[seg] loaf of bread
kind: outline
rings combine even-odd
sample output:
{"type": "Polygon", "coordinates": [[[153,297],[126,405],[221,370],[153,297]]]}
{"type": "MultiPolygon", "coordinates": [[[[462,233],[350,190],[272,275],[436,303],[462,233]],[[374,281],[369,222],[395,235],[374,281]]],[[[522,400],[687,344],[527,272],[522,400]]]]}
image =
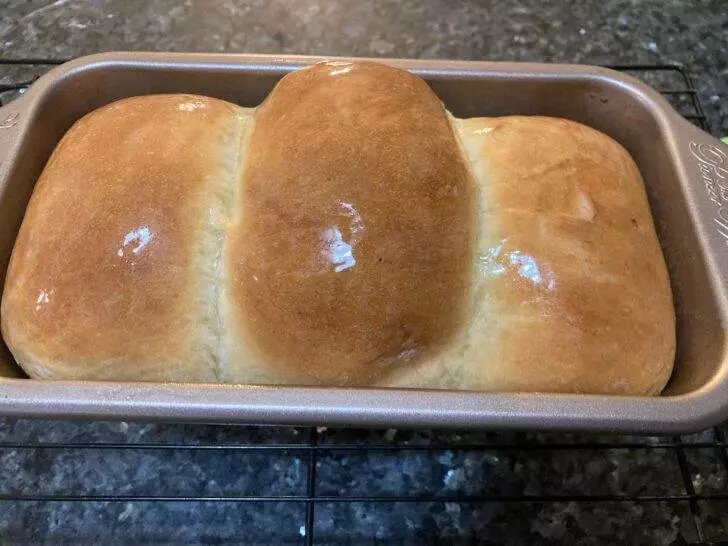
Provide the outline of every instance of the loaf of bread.
{"type": "Polygon", "coordinates": [[[19,364],[34,378],[442,388],[490,391],[526,391],[657,395],[670,377],[675,349],[675,319],[668,277],[639,172],[628,153],[606,135],[572,121],[545,117],[453,118],[425,82],[410,73],[374,63],[353,63],[322,63],[284,76],[262,105],[253,110],[199,95],[156,95],[124,99],[93,112],[76,123],[57,146],[37,184],[18,236],[6,279],[0,315],[3,337],[19,364]]]}

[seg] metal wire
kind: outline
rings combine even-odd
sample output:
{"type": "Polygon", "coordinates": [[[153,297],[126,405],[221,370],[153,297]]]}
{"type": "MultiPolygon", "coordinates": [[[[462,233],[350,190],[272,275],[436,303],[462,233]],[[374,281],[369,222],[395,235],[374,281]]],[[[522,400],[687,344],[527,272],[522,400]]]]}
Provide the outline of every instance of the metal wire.
{"type": "MultiPolygon", "coordinates": [[[[693,527],[699,543],[705,543],[706,533],[700,501],[728,500],[728,492],[696,492],[688,456],[705,450],[717,452],[722,469],[728,477],[728,441],[724,432],[718,427],[712,431],[712,440],[696,440],[689,437],[661,438],[657,441],[642,443],[637,441],[619,442],[495,443],[430,444],[414,445],[393,443],[361,444],[353,443],[329,444],[321,443],[317,428],[309,428],[307,443],[243,444],[197,444],[58,442],[0,442],[0,454],[9,450],[38,453],[63,451],[76,453],[84,456],[94,450],[127,452],[160,451],[266,454],[294,454],[306,460],[305,495],[179,495],[135,494],[84,494],[70,493],[38,494],[0,493],[0,503],[51,502],[117,503],[124,502],[154,502],[295,503],[305,507],[305,524],[302,529],[303,544],[315,545],[316,519],[316,506],[322,503],[363,503],[370,504],[415,503],[552,503],[556,502],[633,503],[679,502],[689,504],[693,527]],[[674,455],[684,490],[678,494],[653,495],[620,493],[610,494],[475,494],[419,494],[413,495],[319,494],[320,474],[317,467],[322,456],[377,453],[395,453],[402,457],[417,453],[439,454],[444,452],[457,453],[507,453],[562,452],[567,450],[594,452],[609,450],[619,452],[663,452],[674,455]]],[[[688,111],[682,112],[684,116],[703,129],[708,130],[708,122],[693,82],[687,70],[682,65],[615,65],[610,68],[628,72],[638,77],[666,75],[667,79],[680,80],[660,90],[666,97],[676,100],[687,97],[688,111]]],[[[0,67],[17,66],[36,69],[58,64],[63,60],[38,59],[0,60],[0,67]]],[[[35,80],[27,79],[0,85],[0,102],[4,93],[22,91],[35,80]]]]}

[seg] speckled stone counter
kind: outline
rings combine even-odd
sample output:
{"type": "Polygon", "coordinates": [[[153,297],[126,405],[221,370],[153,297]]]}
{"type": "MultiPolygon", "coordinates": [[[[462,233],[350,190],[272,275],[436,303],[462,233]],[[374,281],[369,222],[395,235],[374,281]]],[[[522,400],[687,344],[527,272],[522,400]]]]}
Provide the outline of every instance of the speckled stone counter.
{"type": "MultiPolygon", "coordinates": [[[[673,439],[593,435],[335,430],[320,431],[318,442],[332,448],[318,452],[315,493],[320,496],[402,496],[435,495],[448,499],[429,502],[319,502],[315,511],[315,544],[427,544],[431,543],[558,544],[682,544],[728,538],[728,458],[722,445],[728,432],[725,426],[681,439],[687,447],[675,449],[673,439]],[[346,445],[415,446],[410,450],[351,451],[346,445]],[[456,503],[457,496],[488,497],[490,502],[456,503]],[[481,449],[461,451],[446,446],[477,443],[481,449]],[[436,451],[422,451],[424,445],[440,446],[436,451]]],[[[715,135],[728,134],[728,9],[724,1],[584,1],[568,3],[532,0],[493,2],[427,0],[422,2],[370,1],[222,1],[6,0],[0,4],[0,54],[6,58],[39,57],[67,58],[100,51],[135,50],[276,53],[567,62],[603,64],[682,62],[691,69],[715,135]]],[[[286,501],[266,501],[267,497],[308,495],[309,429],[9,420],[0,420],[0,443],[44,446],[0,448],[0,495],[30,496],[46,500],[0,501],[0,543],[5,544],[267,544],[304,542],[306,504],[286,501]],[[260,503],[156,502],[133,500],[133,496],[201,497],[258,495],[260,503]],[[251,445],[292,444],[288,451],[216,449],[193,450],[188,447],[251,445]],[[53,447],[64,442],[120,444],[112,449],[78,449],[53,447]],[[121,495],[129,500],[82,502],[84,495],[121,495]],[[123,449],[126,444],[164,444],[167,448],[123,449]],[[47,501],[53,495],[75,495],[77,500],[47,501]]]]}
{"type": "Polygon", "coordinates": [[[100,51],[131,50],[272,53],[557,62],[597,64],[682,62],[692,69],[715,131],[728,134],[728,46],[728,12],[724,0],[654,0],[642,1],[622,0],[565,2],[533,0],[504,2],[436,0],[421,1],[373,0],[364,3],[356,0],[255,0],[244,2],[208,0],[177,2],[173,0],[56,0],[5,0],[0,8],[0,49],[4,55],[66,58],[100,51]]]}
{"type": "MultiPolygon", "coordinates": [[[[728,481],[725,452],[718,447],[728,430],[724,427],[683,438],[679,451],[671,438],[604,435],[319,429],[316,469],[316,494],[321,500],[314,509],[315,544],[429,544],[433,543],[558,544],[692,544],[700,539],[728,539],[728,501],[711,497],[725,493],[728,481]],[[430,502],[334,502],[336,496],[367,498],[435,496],[430,502]],[[454,497],[487,497],[487,502],[458,502],[454,497]],[[703,497],[691,507],[685,492],[703,497]]],[[[1,443],[40,447],[0,448],[0,496],[22,496],[36,500],[0,502],[0,537],[12,544],[96,544],[119,543],[190,544],[263,544],[304,543],[306,506],[302,503],[264,498],[308,496],[309,428],[235,427],[107,422],[0,421],[1,443]],[[261,502],[218,502],[214,499],[243,495],[261,498],[261,502]],[[83,501],[84,496],[126,496],[122,501],[83,501]],[[186,497],[178,501],[139,501],[138,496],[186,497]],[[48,496],[76,497],[67,501],[47,501],[48,496]],[[255,451],[236,450],[236,446],[259,446],[255,451]]]]}

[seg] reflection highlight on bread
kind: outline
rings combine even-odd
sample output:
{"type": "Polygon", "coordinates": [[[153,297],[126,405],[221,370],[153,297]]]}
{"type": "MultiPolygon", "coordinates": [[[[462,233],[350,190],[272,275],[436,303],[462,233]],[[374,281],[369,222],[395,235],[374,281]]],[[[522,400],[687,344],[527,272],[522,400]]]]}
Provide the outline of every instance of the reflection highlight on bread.
{"type": "Polygon", "coordinates": [[[84,116],[63,137],[39,179],[15,245],[3,295],[1,321],[4,339],[24,371],[36,378],[465,389],[492,392],[553,392],[658,395],[670,376],[675,350],[675,319],[668,276],[639,172],[629,154],[607,135],[569,120],[533,116],[457,119],[450,114],[426,83],[415,75],[379,63],[336,63],[316,64],[285,76],[258,108],[243,108],[217,99],[191,95],[154,95],[124,99],[84,116]]]}

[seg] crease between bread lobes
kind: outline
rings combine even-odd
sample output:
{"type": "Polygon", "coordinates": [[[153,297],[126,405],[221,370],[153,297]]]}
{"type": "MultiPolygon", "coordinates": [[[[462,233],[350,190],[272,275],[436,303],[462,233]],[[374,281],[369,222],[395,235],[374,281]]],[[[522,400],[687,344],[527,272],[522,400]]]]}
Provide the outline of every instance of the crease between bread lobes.
{"type": "Polygon", "coordinates": [[[16,242],[6,280],[1,317],[3,336],[16,359],[32,378],[375,386],[621,394],[658,394],[670,377],[675,347],[674,313],[668,277],[639,173],[628,153],[608,136],[575,122],[554,118],[517,116],[459,119],[449,114],[427,84],[415,75],[376,63],[322,63],[285,76],[259,108],[243,108],[217,99],[190,95],[156,95],[123,99],[80,119],[58,144],[37,184],[16,242]]]}

